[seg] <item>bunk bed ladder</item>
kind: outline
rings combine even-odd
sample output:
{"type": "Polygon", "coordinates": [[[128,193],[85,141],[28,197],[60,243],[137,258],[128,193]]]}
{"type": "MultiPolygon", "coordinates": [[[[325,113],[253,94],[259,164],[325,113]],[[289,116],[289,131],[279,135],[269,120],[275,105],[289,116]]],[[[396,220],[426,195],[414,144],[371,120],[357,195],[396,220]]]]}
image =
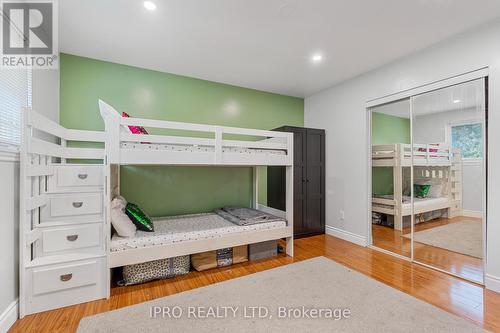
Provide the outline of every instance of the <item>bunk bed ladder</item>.
{"type": "Polygon", "coordinates": [[[102,166],[84,164],[66,163],[66,158],[96,159],[102,158],[104,149],[88,148],[70,148],[66,146],[66,140],[100,142],[104,137],[98,132],[69,130],[29,109],[23,109],[22,142],[20,152],[19,204],[20,208],[19,227],[19,317],[34,313],[105,297],[107,285],[106,256],[102,229],[99,224],[103,222],[103,216],[99,213],[78,216],[78,212],[88,213],[87,200],[97,206],[101,205],[102,187],[97,182],[103,172],[102,166]]]}

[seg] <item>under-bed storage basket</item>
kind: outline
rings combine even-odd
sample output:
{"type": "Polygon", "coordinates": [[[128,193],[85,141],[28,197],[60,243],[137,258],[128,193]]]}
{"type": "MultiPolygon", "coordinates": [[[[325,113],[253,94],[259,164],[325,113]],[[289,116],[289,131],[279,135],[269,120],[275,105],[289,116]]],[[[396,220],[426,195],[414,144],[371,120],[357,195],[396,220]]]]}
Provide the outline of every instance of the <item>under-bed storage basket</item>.
{"type": "Polygon", "coordinates": [[[230,265],[244,262],[248,261],[248,246],[246,245],[230,248],[226,248],[213,251],[209,251],[195,254],[191,255],[191,262],[193,266],[197,271],[201,271],[218,267],[230,266],[230,265]]]}
{"type": "Polygon", "coordinates": [[[171,278],[180,275],[188,274],[190,270],[190,256],[188,255],[171,258],[156,260],[138,264],[128,265],[123,267],[123,280],[119,281],[119,285],[133,285],[159,279],[171,278]]]}
{"type": "Polygon", "coordinates": [[[262,242],[251,244],[249,246],[249,254],[250,260],[256,260],[268,258],[275,256],[277,256],[277,240],[271,240],[269,241],[262,242]]]}

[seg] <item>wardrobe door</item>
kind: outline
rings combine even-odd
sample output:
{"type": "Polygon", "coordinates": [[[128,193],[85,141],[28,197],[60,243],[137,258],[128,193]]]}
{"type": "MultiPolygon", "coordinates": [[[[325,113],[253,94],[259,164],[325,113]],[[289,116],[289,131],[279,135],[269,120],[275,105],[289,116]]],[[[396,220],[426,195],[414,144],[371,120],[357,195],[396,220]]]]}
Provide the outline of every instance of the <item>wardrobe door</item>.
{"type": "MultiPolygon", "coordinates": [[[[274,129],[277,131],[290,132],[294,133],[294,211],[294,236],[299,236],[308,232],[304,224],[305,218],[305,185],[306,179],[305,160],[306,138],[306,130],[302,128],[287,126],[274,129]]],[[[268,169],[268,177],[267,181],[268,187],[268,206],[281,210],[286,210],[286,168],[282,166],[270,166],[268,169]]]]}
{"type": "Polygon", "coordinates": [[[306,163],[306,178],[305,176],[306,192],[305,201],[306,211],[304,225],[308,233],[315,233],[324,232],[324,171],[324,146],[325,144],[324,131],[315,129],[307,129],[306,146],[306,153],[305,157],[306,163]]]}
{"type": "Polygon", "coordinates": [[[306,130],[301,128],[293,128],[294,138],[294,235],[297,236],[307,232],[305,221],[305,216],[306,208],[305,210],[306,176],[306,155],[305,151],[306,147],[306,130]]]}

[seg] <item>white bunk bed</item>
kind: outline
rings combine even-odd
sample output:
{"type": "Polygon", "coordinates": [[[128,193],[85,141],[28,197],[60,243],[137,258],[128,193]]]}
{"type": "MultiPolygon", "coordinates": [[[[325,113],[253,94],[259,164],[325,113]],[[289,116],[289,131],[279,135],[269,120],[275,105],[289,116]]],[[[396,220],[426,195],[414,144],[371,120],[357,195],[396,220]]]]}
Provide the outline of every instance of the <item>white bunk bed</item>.
{"type": "Polygon", "coordinates": [[[20,157],[20,316],[93,300],[110,296],[111,268],[137,263],[282,238],[286,238],[286,253],[293,257],[293,134],[280,132],[121,117],[111,106],[99,100],[99,107],[105,123],[105,131],[87,131],[67,129],[32,110],[23,111],[23,140],[20,157]],[[134,247],[112,242],[110,218],[110,201],[120,191],[119,176],[120,165],[161,165],[253,166],[253,208],[279,217],[284,220],[255,227],[246,227],[222,225],[216,234],[205,233],[204,237],[194,237],[156,242],[152,245],[134,247]],[[257,200],[259,172],[256,166],[281,165],[287,168],[286,211],[281,211],[259,204],[257,200]],[[142,126],[176,131],[175,135],[133,135],[120,129],[129,125],[142,126]],[[72,142],[89,142],[102,148],[79,148],[72,142]],[[199,133],[208,134],[208,138],[200,137],[199,133]],[[232,135],[231,139],[225,138],[226,133],[232,135]],[[259,142],[255,137],[264,137],[259,142]]]}
{"type": "Polygon", "coordinates": [[[421,182],[429,182],[443,186],[443,191],[440,197],[414,198],[413,214],[419,214],[447,208],[449,217],[459,215],[461,211],[461,190],[462,186],[461,175],[461,156],[459,151],[451,149],[447,144],[416,144],[412,145],[399,143],[387,145],[372,145],[372,167],[391,167],[393,171],[393,182],[394,190],[393,195],[372,196],[372,211],[375,212],[394,216],[394,230],[403,230],[403,217],[412,215],[411,197],[403,195],[404,169],[409,170],[413,160],[414,174],[414,183],[421,182]]]}
{"type": "MultiPolygon", "coordinates": [[[[175,165],[252,166],[254,171],[253,208],[285,219],[287,224],[267,229],[239,228],[214,238],[189,239],[182,241],[154,245],[154,251],[149,247],[132,247],[108,253],[109,268],[124,266],[158,259],[167,258],[230,247],[283,238],[286,238],[286,253],[293,257],[293,133],[197,124],[135,118],[123,118],[114,108],[102,101],[99,101],[100,112],[105,124],[105,173],[107,181],[106,185],[108,196],[105,203],[107,216],[109,216],[109,203],[113,196],[120,194],[119,165],[175,165]],[[281,211],[258,203],[257,199],[259,174],[257,167],[263,165],[286,166],[286,211],[281,211]],[[130,134],[122,128],[130,125],[178,132],[188,131],[186,136],[161,135],[142,135],[130,134]],[[225,134],[236,135],[244,139],[230,140],[225,138],[225,134]],[[195,135],[206,134],[211,138],[197,137],[195,135]],[[255,140],[261,136],[262,140],[255,140]]],[[[106,218],[107,228],[111,228],[109,218],[106,218]]],[[[112,239],[108,238],[108,249],[112,239]]]]}

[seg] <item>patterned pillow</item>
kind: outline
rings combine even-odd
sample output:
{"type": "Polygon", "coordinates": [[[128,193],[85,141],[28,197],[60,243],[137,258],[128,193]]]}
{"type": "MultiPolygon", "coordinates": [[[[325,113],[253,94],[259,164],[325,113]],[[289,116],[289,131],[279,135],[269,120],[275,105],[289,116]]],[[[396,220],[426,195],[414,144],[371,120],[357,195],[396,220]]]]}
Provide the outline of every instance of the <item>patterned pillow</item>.
{"type": "Polygon", "coordinates": [[[144,212],[136,205],[132,203],[127,203],[125,210],[126,214],[136,226],[138,230],[149,232],[154,232],[154,226],[149,216],[144,212]]]}
{"type": "Polygon", "coordinates": [[[159,279],[169,278],[189,273],[190,269],[190,256],[186,255],[167,259],[162,259],[138,264],[123,266],[123,279],[117,283],[120,285],[131,285],[159,279]]]}
{"type": "MultiPolygon", "coordinates": [[[[140,126],[129,125],[128,128],[129,126],[130,131],[134,134],[145,134],[145,135],[149,134],[144,127],[140,126]]],[[[126,117],[127,118],[131,116],[128,113],[124,112],[122,112],[122,117],[126,117]]]]}
{"type": "Polygon", "coordinates": [[[420,198],[424,198],[428,197],[431,185],[429,184],[414,184],[414,193],[415,197],[420,198]]]}

